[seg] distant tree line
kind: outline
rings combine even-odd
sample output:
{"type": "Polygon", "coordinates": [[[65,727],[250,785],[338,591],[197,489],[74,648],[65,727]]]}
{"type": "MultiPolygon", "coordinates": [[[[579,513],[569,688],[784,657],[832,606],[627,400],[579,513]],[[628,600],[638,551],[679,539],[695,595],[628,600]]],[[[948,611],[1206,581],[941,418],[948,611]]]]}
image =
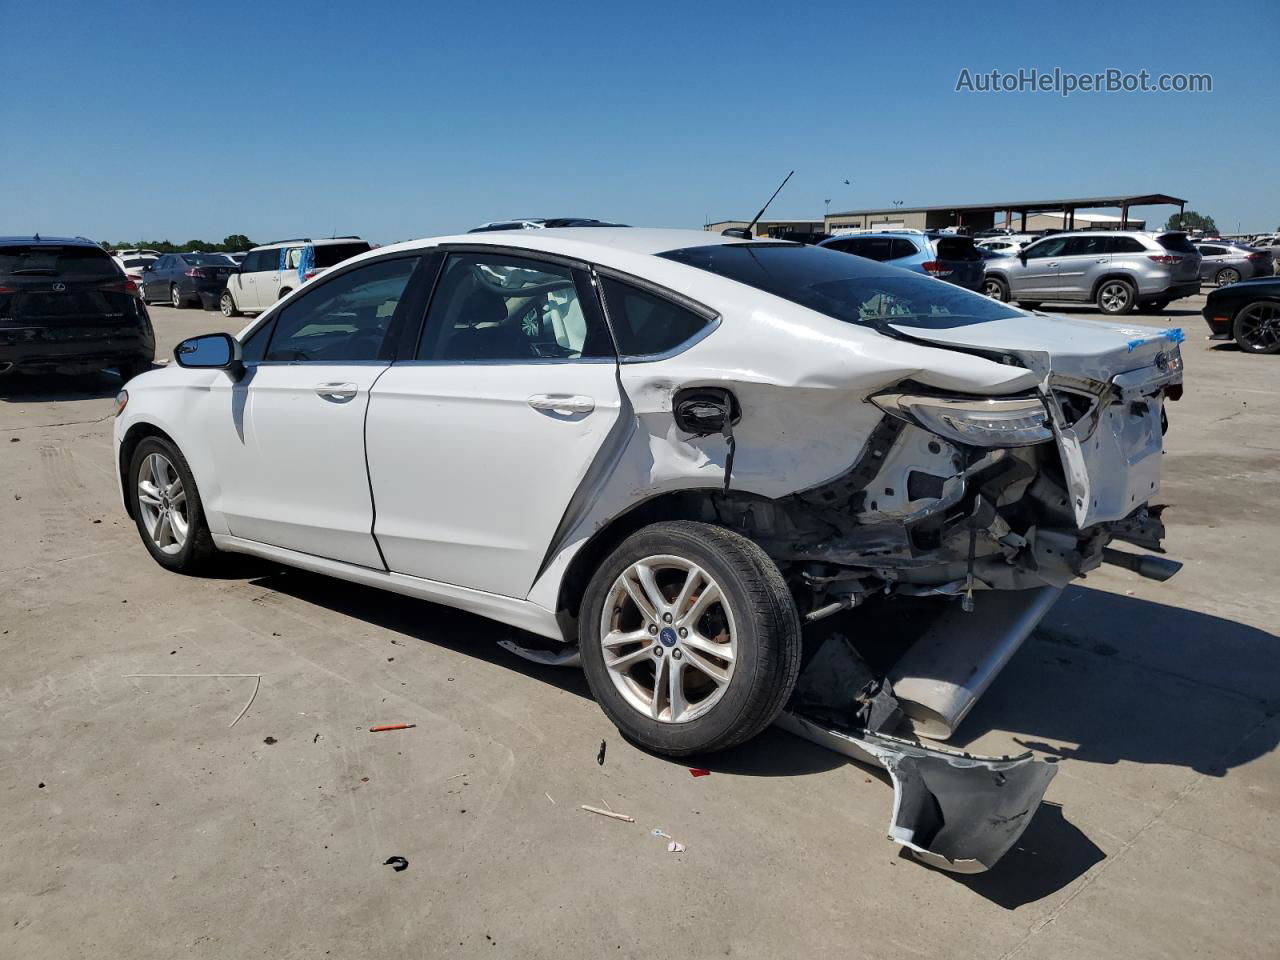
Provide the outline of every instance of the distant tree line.
{"type": "Polygon", "coordinates": [[[181,244],[176,244],[168,240],[157,241],[151,240],[142,240],[112,243],[102,240],[101,245],[105,250],[126,249],[149,249],[164,253],[196,252],[200,251],[217,252],[227,252],[244,251],[258,245],[243,234],[234,234],[228,236],[219,242],[196,240],[191,240],[181,244]]]}
{"type": "Polygon", "coordinates": [[[1172,214],[1168,219],[1165,229],[1174,231],[1201,230],[1209,234],[1216,234],[1218,229],[1212,217],[1189,210],[1181,214],[1172,214]]]}

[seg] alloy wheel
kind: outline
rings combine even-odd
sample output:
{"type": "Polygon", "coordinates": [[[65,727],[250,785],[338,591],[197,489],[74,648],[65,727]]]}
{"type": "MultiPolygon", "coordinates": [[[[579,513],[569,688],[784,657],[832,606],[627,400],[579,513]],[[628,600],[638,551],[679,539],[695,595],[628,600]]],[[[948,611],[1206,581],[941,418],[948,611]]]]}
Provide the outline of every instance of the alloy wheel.
{"type": "Polygon", "coordinates": [[[230,318],[234,316],[235,310],[234,302],[229,292],[224,292],[220,299],[220,309],[223,316],[230,318]]]}
{"type": "Polygon", "coordinates": [[[180,476],[171,461],[159,453],[151,453],[143,461],[139,470],[137,482],[138,505],[147,534],[158,549],[167,554],[175,554],[181,551],[187,540],[190,528],[186,493],[180,476]]]}
{"type": "Polygon", "coordinates": [[[991,280],[984,281],[984,293],[989,297],[998,301],[1003,301],[1004,299],[1002,286],[997,281],[991,280]]]}
{"type": "Polygon", "coordinates": [[[177,308],[181,307],[182,303],[181,297],[177,286],[173,285],[171,288],[171,300],[173,307],[177,308]]]}
{"type": "Polygon", "coordinates": [[[1226,286],[1238,282],[1241,278],[1239,272],[1231,268],[1226,268],[1218,272],[1216,280],[1218,286],[1226,286]]]}
{"type": "Polygon", "coordinates": [[[705,714],[721,699],[731,682],[738,654],[738,637],[733,614],[719,585],[706,571],[686,559],[670,555],[649,556],[626,567],[611,587],[602,610],[599,632],[605,667],[617,691],[630,706],[652,720],[667,723],[687,723],[705,714]]]}
{"type": "Polygon", "coordinates": [[[1100,295],[1101,304],[1107,312],[1121,312],[1128,306],[1130,294],[1127,286],[1120,283],[1107,283],[1102,289],[1100,295]]]}
{"type": "Polygon", "coordinates": [[[1280,304],[1265,302],[1259,302],[1248,305],[1240,311],[1235,322],[1235,336],[1240,345],[1251,351],[1270,353],[1280,351],[1280,304]]]}

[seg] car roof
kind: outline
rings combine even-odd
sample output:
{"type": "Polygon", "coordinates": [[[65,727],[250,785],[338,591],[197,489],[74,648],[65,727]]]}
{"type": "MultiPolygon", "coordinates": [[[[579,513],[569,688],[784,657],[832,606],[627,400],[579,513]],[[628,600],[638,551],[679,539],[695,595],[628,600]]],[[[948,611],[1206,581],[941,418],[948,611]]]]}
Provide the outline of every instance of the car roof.
{"type": "Polygon", "coordinates": [[[521,231],[501,231],[485,233],[471,233],[418,239],[377,248],[377,254],[418,249],[446,244],[471,245],[491,245],[497,247],[519,247],[599,263],[611,253],[638,255],[655,255],[678,249],[726,244],[754,244],[758,243],[800,245],[764,238],[749,241],[701,230],[622,227],[602,227],[586,230],[571,227],[521,231]]]}
{"type": "Polygon", "coordinates": [[[73,246],[92,247],[98,249],[102,249],[100,245],[83,237],[50,237],[35,235],[27,236],[0,236],[0,244],[17,244],[61,246],[73,246]]]}
{"type": "Polygon", "coordinates": [[[275,249],[303,244],[315,246],[324,246],[337,244],[368,243],[363,238],[356,236],[324,238],[314,240],[307,238],[296,238],[272,242],[252,247],[251,250],[275,249]]]}

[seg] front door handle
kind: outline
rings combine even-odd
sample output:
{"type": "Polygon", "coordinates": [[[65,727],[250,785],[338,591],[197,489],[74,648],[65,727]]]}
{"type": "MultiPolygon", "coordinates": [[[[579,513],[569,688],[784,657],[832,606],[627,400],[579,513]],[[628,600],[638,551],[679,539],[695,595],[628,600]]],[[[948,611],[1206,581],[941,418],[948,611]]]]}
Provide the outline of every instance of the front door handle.
{"type": "Polygon", "coordinates": [[[1100,264],[1108,262],[1109,258],[1104,257],[1100,258],[1097,258],[1095,262],[1100,264]]]}
{"type": "Polygon", "coordinates": [[[595,403],[593,398],[580,395],[560,395],[541,394],[530,396],[527,402],[533,409],[563,414],[589,413],[594,410],[595,403]]]}
{"type": "Polygon", "coordinates": [[[336,402],[345,402],[354,398],[358,391],[357,385],[349,382],[332,382],[319,384],[314,388],[316,394],[324,399],[336,402]]]}
{"type": "Polygon", "coordinates": [[[1054,267],[1058,266],[1058,264],[1055,260],[1055,262],[1050,262],[1045,265],[1048,267],[1054,267]]]}

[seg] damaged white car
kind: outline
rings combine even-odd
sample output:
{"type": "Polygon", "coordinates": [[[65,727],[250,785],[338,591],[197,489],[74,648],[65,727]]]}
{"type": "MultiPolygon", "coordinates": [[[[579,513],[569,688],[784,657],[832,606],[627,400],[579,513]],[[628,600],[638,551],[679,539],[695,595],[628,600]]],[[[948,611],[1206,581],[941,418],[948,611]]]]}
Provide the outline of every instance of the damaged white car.
{"type": "Polygon", "coordinates": [[[939,281],[823,248],[680,231],[595,228],[470,235],[397,244],[351,260],[282,300],[235,337],[216,333],[179,344],[175,366],[134,378],[121,395],[114,440],[124,502],[153,558],[170,569],[195,572],[217,551],[244,553],[474,611],[529,631],[515,651],[545,662],[581,662],[598,703],[627,739],[670,756],[717,750],[748,740],[772,722],[887,769],[896,785],[890,836],[933,865],[966,872],[990,867],[1020,836],[1055,769],[1028,756],[984,759],[917,742],[948,737],[1067,583],[1107,561],[1164,580],[1178,565],[1151,553],[1116,550],[1116,540],[1160,553],[1159,467],[1166,400],[1181,394],[1179,335],[1026,313],[939,281]]]}

